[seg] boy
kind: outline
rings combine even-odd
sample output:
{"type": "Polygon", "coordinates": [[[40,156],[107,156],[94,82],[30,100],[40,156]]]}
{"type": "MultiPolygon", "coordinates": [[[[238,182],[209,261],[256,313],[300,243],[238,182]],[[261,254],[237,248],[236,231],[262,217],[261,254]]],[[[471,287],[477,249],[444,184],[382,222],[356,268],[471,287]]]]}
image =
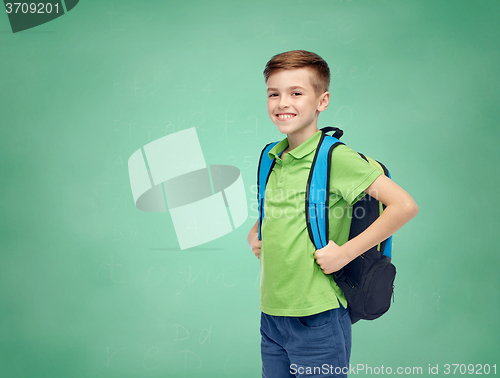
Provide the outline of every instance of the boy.
{"type": "Polygon", "coordinates": [[[329,91],[330,74],[327,62],[312,52],[297,50],[276,55],[268,62],[264,71],[268,96],[267,103],[269,116],[280,132],[288,135],[269,152],[269,159],[275,158],[276,162],[267,182],[265,201],[265,215],[261,230],[262,242],[258,238],[258,220],[250,231],[247,240],[254,254],[260,259],[261,273],[260,291],[262,376],[267,378],[300,377],[348,376],[351,344],[351,323],[345,297],[331,275],[368,249],[386,239],[418,213],[418,207],[409,194],[366,162],[355,152],[345,145],[339,145],[332,152],[332,166],[330,174],[329,225],[330,241],[326,247],[316,250],[308,235],[304,203],[307,178],[321,133],[316,125],[319,114],[327,108],[330,98],[329,91]],[[348,241],[352,205],[366,193],[388,206],[380,217],[360,235],[348,241]]]}

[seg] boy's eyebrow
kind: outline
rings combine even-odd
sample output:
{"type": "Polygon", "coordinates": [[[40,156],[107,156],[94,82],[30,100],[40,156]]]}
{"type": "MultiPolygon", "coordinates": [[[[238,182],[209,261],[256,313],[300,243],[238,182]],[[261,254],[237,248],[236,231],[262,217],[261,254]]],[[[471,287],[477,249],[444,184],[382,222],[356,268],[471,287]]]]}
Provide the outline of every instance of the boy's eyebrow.
{"type": "MultiPolygon", "coordinates": [[[[300,86],[292,86],[288,88],[290,90],[301,89],[305,91],[305,88],[304,88],[300,86]]],[[[279,89],[275,88],[268,88],[267,91],[276,91],[279,89]]]]}

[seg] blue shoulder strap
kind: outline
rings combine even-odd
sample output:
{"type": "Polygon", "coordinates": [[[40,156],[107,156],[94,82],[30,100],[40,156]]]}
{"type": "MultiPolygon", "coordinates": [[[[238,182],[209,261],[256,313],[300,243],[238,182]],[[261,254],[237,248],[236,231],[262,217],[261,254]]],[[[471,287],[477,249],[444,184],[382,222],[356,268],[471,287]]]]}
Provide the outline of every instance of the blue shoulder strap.
{"type": "Polygon", "coordinates": [[[330,180],[331,154],[334,148],[342,143],[335,136],[342,136],[337,133],[333,136],[329,136],[325,133],[334,128],[323,128],[321,137],[311,167],[306,189],[305,207],[306,219],[309,236],[311,240],[317,249],[323,248],[328,244],[329,238],[329,220],[328,222],[330,180]]]}
{"type": "Polygon", "coordinates": [[[275,159],[270,159],[268,155],[269,152],[279,141],[268,144],[264,149],[261,154],[259,161],[257,182],[258,188],[258,211],[259,209],[258,236],[259,240],[262,240],[261,235],[261,231],[262,223],[264,215],[264,208],[265,190],[269,176],[273,168],[275,163],[275,159]]]}
{"type": "MultiPolygon", "coordinates": [[[[383,255],[387,256],[390,258],[392,258],[392,247],[393,237],[392,235],[386,240],[383,252],[383,255]]],[[[387,175],[390,179],[391,177],[391,176],[388,170],[386,170],[387,175]]]]}
{"type": "MultiPolygon", "coordinates": [[[[392,256],[392,234],[390,237],[381,243],[380,244],[381,248],[382,247],[381,251],[383,255],[388,256],[390,259],[392,256]]],[[[383,171],[384,175],[391,179],[391,177],[390,173],[386,167],[381,162],[377,161],[378,165],[379,164],[383,171]]],[[[359,153],[362,158],[366,161],[369,162],[367,158],[363,154],[359,153]]],[[[384,211],[386,206],[382,204],[384,211]]]]}

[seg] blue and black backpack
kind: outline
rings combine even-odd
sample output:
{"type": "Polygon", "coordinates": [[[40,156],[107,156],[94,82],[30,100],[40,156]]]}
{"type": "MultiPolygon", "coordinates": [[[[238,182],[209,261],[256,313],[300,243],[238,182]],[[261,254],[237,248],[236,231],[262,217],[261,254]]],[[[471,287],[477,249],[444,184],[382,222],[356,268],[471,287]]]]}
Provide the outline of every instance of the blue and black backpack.
{"type": "MultiPolygon", "coordinates": [[[[365,252],[341,269],[333,274],[336,283],[343,291],[347,300],[352,324],[361,319],[371,320],[380,317],[389,309],[394,292],[395,266],[391,263],[392,241],[392,236],[365,252]]],[[[336,146],[343,143],[339,141],[344,131],[334,127],[326,127],[321,129],[322,134],[313,160],[306,186],[305,207],[305,212],[309,236],[316,249],[320,249],[326,246],[329,240],[329,204],[331,153],[336,146]],[[330,131],[334,132],[333,136],[327,135],[330,131]]],[[[353,205],[353,213],[350,229],[349,240],[357,236],[376,220],[385,209],[385,205],[368,195],[366,195],[353,205]]],[[[265,190],[269,176],[274,167],[275,161],[268,158],[268,153],[278,142],[267,144],[260,156],[258,171],[258,197],[259,219],[258,237],[261,241],[261,228],[264,215],[264,206],[265,190]]],[[[360,153],[360,157],[390,178],[390,174],[384,165],[360,153]]]]}

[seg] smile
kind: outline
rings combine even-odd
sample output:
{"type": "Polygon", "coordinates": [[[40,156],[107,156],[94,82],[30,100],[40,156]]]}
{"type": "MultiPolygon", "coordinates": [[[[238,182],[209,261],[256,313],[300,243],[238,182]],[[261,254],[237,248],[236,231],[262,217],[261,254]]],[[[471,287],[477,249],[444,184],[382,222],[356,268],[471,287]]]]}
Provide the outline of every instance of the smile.
{"type": "Polygon", "coordinates": [[[278,119],[283,120],[287,120],[292,118],[296,116],[295,114],[287,113],[283,114],[277,114],[278,119]]]}

